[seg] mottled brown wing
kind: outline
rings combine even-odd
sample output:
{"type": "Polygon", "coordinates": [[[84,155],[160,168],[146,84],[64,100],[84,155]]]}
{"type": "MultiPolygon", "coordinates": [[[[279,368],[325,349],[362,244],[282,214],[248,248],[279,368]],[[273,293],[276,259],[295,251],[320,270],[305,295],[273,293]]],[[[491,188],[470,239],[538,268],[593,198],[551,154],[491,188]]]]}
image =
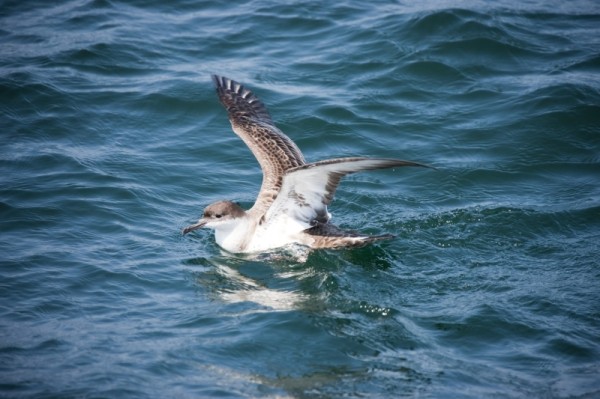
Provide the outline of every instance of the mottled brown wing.
{"type": "Polygon", "coordinates": [[[288,170],[305,164],[304,158],[300,150],[293,141],[274,125],[270,115],[263,103],[250,91],[237,82],[222,76],[212,75],[219,98],[226,109],[234,132],[244,141],[259,162],[263,172],[263,178],[260,194],[252,210],[260,213],[266,211],[279,192],[284,174],[288,170]]]}

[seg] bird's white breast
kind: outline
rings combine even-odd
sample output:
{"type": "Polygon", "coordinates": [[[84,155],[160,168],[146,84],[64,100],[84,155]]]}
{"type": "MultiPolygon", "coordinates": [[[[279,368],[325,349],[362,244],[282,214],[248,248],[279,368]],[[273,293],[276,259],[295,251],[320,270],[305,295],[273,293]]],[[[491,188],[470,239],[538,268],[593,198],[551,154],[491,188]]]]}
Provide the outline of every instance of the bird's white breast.
{"type": "Polygon", "coordinates": [[[270,249],[276,248],[295,243],[300,243],[303,230],[308,229],[310,225],[293,218],[286,214],[279,214],[276,218],[257,226],[248,245],[247,251],[252,252],[262,251],[270,249]]]}

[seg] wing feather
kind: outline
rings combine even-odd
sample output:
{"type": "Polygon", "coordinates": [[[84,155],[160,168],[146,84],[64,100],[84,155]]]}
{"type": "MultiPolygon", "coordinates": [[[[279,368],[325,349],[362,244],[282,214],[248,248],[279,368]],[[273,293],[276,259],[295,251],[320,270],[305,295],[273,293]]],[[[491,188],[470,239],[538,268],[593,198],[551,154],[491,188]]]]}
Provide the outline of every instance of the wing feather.
{"type": "Polygon", "coordinates": [[[263,179],[260,191],[261,195],[257,199],[253,209],[258,212],[265,212],[279,192],[284,174],[290,169],[304,165],[305,161],[301,151],[293,141],[275,126],[270,115],[265,106],[252,92],[239,83],[225,77],[213,75],[213,79],[219,99],[227,111],[233,130],[247,145],[259,163],[263,172],[263,179]]]}
{"type": "Polygon", "coordinates": [[[414,166],[427,167],[425,165],[409,161],[383,158],[371,158],[355,157],[353,158],[345,158],[333,159],[302,165],[287,171],[283,178],[280,194],[269,209],[266,215],[267,223],[272,218],[282,214],[288,215],[310,224],[325,223],[329,218],[327,207],[333,199],[336,190],[342,178],[346,175],[362,171],[408,166],[414,166]]]}

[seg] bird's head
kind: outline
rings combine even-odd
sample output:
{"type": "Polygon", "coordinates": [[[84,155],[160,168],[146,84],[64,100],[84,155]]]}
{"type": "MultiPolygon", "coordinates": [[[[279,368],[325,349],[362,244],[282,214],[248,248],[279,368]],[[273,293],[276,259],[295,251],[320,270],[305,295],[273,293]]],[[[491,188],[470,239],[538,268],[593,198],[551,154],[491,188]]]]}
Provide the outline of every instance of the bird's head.
{"type": "Polygon", "coordinates": [[[197,223],[189,226],[183,229],[183,234],[186,234],[192,231],[205,227],[215,229],[223,228],[231,224],[236,219],[244,216],[245,212],[239,205],[231,201],[220,201],[207,206],[204,211],[202,218],[199,219],[197,223]]]}

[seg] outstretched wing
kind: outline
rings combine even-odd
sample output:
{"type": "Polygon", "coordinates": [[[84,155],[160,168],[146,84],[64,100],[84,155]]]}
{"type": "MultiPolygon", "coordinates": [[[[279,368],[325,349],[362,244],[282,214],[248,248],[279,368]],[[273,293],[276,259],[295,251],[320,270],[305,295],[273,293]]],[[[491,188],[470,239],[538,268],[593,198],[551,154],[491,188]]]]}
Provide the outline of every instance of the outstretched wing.
{"type": "Polygon", "coordinates": [[[222,76],[212,75],[219,98],[226,109],[234,132],[245,142],[256,158],[260,165],[263,172],[263,178],[260,194],[253,208],[254,211],[263,212],[267,210],[280,190],[284,174],[290,169],[304,165],[305,161],[301,151],[293,141],[275,126],[265,106],[253,93],[237,82],[222,76]]]}
{"type": "Polygon", "coordinates": [[[353,157],[326,160],[314,163],[305,164],[289,170],[284,176],[280,193],[269,209],[265,218],[268,223],[271,218],[276,218],[280,215],[287,215],[313,225],[317,222],[326,223],[329,218],[327,206],[332,200],[338,185],[343,177],[349,174],[363,171],[406,166],[417,166],[426,167],[426,165],[408,161],[394,159],[353,157]]]}

